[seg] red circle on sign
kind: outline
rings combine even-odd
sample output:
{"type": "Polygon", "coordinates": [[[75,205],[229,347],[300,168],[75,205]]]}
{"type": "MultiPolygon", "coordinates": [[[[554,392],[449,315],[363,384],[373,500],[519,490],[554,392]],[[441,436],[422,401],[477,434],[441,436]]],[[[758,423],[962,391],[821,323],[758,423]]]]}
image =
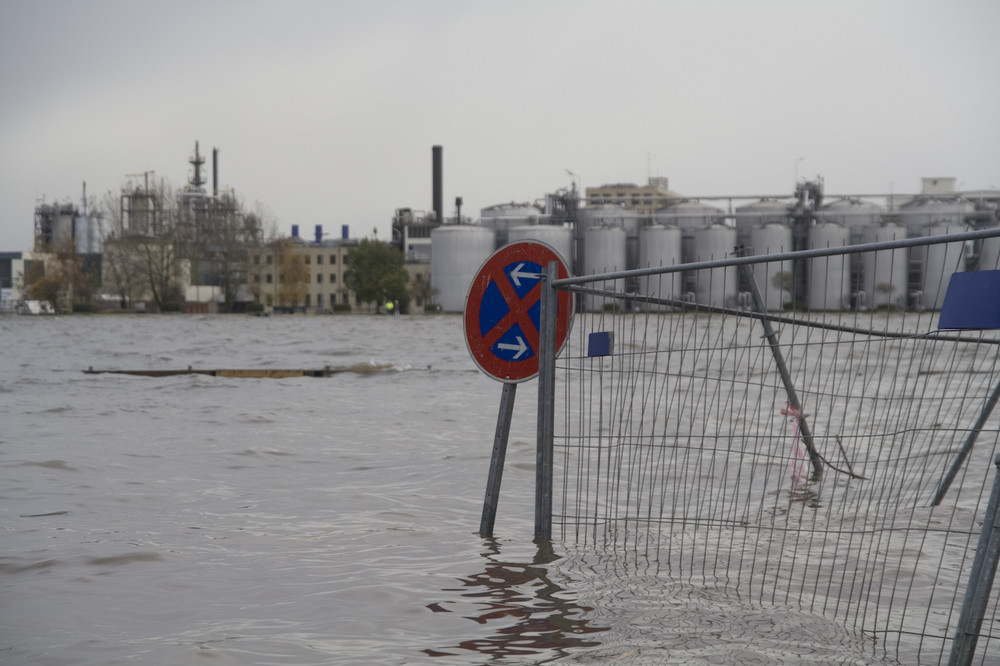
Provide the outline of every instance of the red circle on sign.
{"type": "MultiPolygon", "coordinates": [[[[525,381],[538,374],[539,363],[541,275],[551,261],[557,261],[557,278],[569,277],[566,265],[559,253],[547,244],[537,241],[522,241],[503,247],[488,258],[480,268],[468,291],[464,316],[466,342],[471,356],[482,371],[496,379],[509,383],[525,381]]],[[[569,292],[559,291],[557,300],[556,353],[560,351],[567,338],[573,313],[573,297],[569,292]]]]}

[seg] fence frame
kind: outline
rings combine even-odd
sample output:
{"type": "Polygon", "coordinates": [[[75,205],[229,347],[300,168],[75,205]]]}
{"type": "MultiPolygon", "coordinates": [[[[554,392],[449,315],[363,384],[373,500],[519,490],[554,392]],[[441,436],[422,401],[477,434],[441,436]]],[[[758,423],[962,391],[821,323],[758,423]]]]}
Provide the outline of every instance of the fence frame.
{"type": "MultiPolygon", "coordinates": [[[[929,236],[854,245],[785,252],[767,255],[747,255],[741,251],[734,257],[667,266],[608,272],[557,279],[554,270],[548,269],[542,283],[540,346],[540,376],[538,399],[538,421],[535,532],[536,539],[550,540],[552,536],[552,503],[555,384],[555,329],[554,322],[558,291],[564,290],[581,294],[595,294],[639,302],[650,302],[682,308],[691,307],[703,311],[738,312],[733,309],[691,304],[679,299],[654,298],[640,294],[623,294],[594,289],[588,286],[597,282],[716,268],[739,267],[748,271],[753,264],[783,261],[790,261],[918,247],[944,243],[968,242],[1000,237],[1000,227],[939,236],[929,236]]],[[[960,623],[952,645],[951,664],[967,664],[972,660],[1000,554],[1000,498],[1000,476],[995,480],[992,500],[980,536],[980,540],[962,608],[960,623]]],[[[1000,384],[997,384],[967,441],[952,464],[949,474],[940,482],[935,505],[940,502],[980,429],[1000,396],[1000,384]]],[[[779,372],[783,365],[770,322],[783,320],[782,316],[764,312],[760,300],[760,293],[755,293],[753,313],[739,311],[740,316],[757,318],[763,323],[765,336],[775,352],[779,372]]],[[[782,377],[791,402],[795,402],[795,393],[784,371],[782,377]]],[[[947,335],[948,339],[962,340],[961,335],[947,335]]],[[[1000,454],[995,463],[1000,471],[1000,454]]],[[[816,452],[809,446],[810,457],[816,452]]],[[[814,467],[818,464],[813,456],[814,467]]]]}

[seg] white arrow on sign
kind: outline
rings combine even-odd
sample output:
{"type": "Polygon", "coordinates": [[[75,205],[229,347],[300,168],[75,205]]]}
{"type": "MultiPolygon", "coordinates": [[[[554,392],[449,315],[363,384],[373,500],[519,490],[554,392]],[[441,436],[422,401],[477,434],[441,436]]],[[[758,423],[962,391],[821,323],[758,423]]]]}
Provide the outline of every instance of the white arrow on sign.
{"type": "Polygon", "coordinates": [[[517,360],[524,352],[528,350],[528,347],[521,336],[516,336],[518,343],[517,345],[502,343],[496,343],[499,349],[512,351],[516,350],[517,352],[512,359],[517,360]]]}
{"type": "Polygon", "coordinates": [[[520,288],[520,279],[531,279],[536,280],[540,278],[540,274],[532,272],[522,272],[521,268],[525,267],[523,261],[509,274],[515,286],[520,288]]]}

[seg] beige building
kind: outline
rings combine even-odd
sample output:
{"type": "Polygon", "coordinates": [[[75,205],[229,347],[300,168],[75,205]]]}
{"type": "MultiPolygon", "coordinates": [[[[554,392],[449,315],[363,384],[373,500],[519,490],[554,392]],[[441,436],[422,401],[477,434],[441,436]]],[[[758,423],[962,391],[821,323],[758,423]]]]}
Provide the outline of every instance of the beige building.
{"type": "MultiPolygon", "coordinates": [[[[318,244],[294,243],[279,248],[267,247],[251,250],[247,277],[250,296],[268,309],[290,307],[312,313],[327,313],[337,311],[349,311],[355,313],[372,313],[377,310],[376,303],[362,303],[344,283],[344,275],[349,267],[349,252],[359,241],[351,239],[318,244]]],[[[429,297],[429,264],[408,262],[405,266],[408,273],[411,298],[410,312],[422,312],[429,297]]]]}
{"type": "Polygon", "coordinates": [[[650,214],[670,203],[672,199],[681,198],[679,194],[669,190],[667,177],[649,177],[647,185],[638,185],[630,183],[611,184],[586,188],[586,197],[588,205],[613,204],[619,204],[646,214],[650,214]]]}
{"type": "Polygon", "coordinates": [[[291,244],[281,247],[266,247],[252,250],[249,255],[248,278],[248,289],[253,297],[267,308],[284,307],[304,308],[308,312],[330,312],[336,310],[349,310],[353,312],[366,312],[374,310],[374,304],[361,304],[344,284],[344,274],[347,268],[349,251],[358,241],[342,241],[328,244],[291,244]]]}

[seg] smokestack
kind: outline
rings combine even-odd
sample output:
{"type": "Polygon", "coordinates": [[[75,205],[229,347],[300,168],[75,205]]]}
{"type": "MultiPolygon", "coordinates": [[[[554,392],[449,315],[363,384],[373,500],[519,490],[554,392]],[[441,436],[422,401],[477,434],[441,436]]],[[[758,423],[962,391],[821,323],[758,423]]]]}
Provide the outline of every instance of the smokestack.
{"type": "Polygon", "coordinates": [[[219,148],[213,148],[213,196],[218,196],[218,156],[219,148]]]}
{"type": "Polygon", "coordinates": [[[443,210],[442,170],[442,146],[436,145],[432,147],[432,177],[433,209],[438,223],[444,223],[443,210]]]}

